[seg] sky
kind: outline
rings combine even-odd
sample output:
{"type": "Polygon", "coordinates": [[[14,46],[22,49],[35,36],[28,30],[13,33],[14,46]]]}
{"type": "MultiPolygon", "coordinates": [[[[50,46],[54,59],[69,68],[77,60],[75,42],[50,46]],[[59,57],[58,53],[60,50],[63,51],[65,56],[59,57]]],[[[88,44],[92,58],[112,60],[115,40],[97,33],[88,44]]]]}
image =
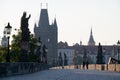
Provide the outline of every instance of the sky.
{"type": "Polygon", "coordinates": [[[46,8],[45,3],[47,3],[48,3],[48,7],[47,8],[48,10],[50,25],[54,19],[55,18],[56,18],[58,26],[58,41],[68,42],[69,45],[72,45],[76,43],[80,43],[81,40],[82,42],[82,44],[87,45],[89,39],[90,33],[92,27],[94,39],[97,45],[100,41],[101,44],[106,45],[111,45],[116,44],[119,39],[120,41],[120,0],[0,0],[0,36],[2,39],[3,35],[3,31],[8,22],[10,22],[11,26],[13,27],[12,34],[16,34],[17,32],[13,29],[17,28],[18,30],[20,27],[20,19],[23,14],[24,11],[28,12],[27,13],[27,17],[30,13],[31,15],[31,17],[29,21],[29,27],[31,32],[33,33],[34,25],[36,23],[38,23],[41,8],[41,3],[44,3],[44,5],[42,7],[46,8]]]}

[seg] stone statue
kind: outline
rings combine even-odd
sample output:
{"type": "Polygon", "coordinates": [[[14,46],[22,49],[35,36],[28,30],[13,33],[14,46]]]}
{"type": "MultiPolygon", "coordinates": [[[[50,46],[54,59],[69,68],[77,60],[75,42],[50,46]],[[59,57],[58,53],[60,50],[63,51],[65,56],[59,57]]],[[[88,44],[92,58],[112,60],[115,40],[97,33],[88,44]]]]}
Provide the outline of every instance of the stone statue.
{"type": "Polygon", "coordinates": [[[28,21],[31,16],[30,14],[29,17],[26,18],[26,12],[24,12],[22,17],[21,20],[21,29],[23,29],[23,27],[28,27],[28,21]]]}
{"type": "Polygon", "coordinates": [[[67,65],[68,63],[67,56],[64,52],[64,65],[67,65]]]}
{"type": "Polygon", "coordinates": [[[21,18],[21,27],[20,25],[21,33],[21,53],[20,62],[29,62],[30,61],[29,58],[29,53],[30,47],[29,44],[30,46],[29,42],[30,36],[30,32],[28,26],[28,22],[31,16],[30,14],[29,17],[26,17],[26,12],[24,12],[22,17],[21,18]]]}
{"type": "Polygon", "coordinates": [[[63,61],[62,57],[61,52],[59,53],[58,62],[59,66],[63,66],[63,61]]]}
{"type": "Polygon", "coordinates": [[[87,70],[88,68],[89,62],[88,61],[87,52],[85,48],[84,49],[83,61],[83,69],[85,69],[85,65],[87,70]]]}
{"type": "Polygon", "coordinates": [[[96,63],[99,64],[103,64],[103,56],[104,58],[103,54],[102,47],[100,43],[99,44],[98,49],[98,53],[96,59],[97,57],[97,59],[96,63]]]}
{"type": "Polygon", "coordinates": [[[30,34],[29,36],[30,32],[28,26],[29,25],[28,22],[29,18],[30,20],[31,15],[29,13],[29,17],[26,17],[26,12],[24,12],[22,17],[21,20],[21,26],[22,36],[22,40],[25,41],[29,41],[29,38],[30,34]]]}

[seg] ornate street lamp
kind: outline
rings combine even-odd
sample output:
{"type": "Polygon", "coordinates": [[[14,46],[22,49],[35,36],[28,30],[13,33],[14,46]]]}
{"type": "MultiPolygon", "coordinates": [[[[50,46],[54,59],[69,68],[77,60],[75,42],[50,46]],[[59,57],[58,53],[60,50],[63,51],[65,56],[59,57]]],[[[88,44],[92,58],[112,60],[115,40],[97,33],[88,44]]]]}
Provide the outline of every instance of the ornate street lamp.
{"type": "Polygon", "coordinates": [[[9,41],[12,28],[12,25],[11,27],[9,21],[8,24],[5,28],[6,34],[6,35],[8,39],[8,52],[6,56],[6,62],[10,62],[10,58],[9,47],[9,41]]]}
{"type": "Polygon", "coordinates": [[[118,46],[118,65],[119,63],[119,59],[120,47],[119,49],[120,45],[120,41],[118,40],[117,44],[118,46]]]}

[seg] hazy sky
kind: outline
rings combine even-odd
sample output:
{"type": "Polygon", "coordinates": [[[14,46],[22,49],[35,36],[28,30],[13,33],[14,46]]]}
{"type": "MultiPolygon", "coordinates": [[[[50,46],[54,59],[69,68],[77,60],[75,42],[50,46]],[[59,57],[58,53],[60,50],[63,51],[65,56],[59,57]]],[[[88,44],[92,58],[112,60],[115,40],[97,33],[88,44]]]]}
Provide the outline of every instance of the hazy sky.
{"type": "MultiPolygon", "coordinates": [[[[0,0],[0,35],[2,38],[4,28],[7,24],[9,21],[13,28],[20,28],[20,19],[24,11],[27,11],[28,16],[30,13],[31,15],[31,17],[29,21],[29,27],[32,33],[33,33],[34,23],[36,22],[38,23],[41,7],[41,2],[43,3],[47,2],[48,4],[48,6],[49,20],[51,24],[52,22],[56,15],[56,17],[58,25],[58,41],[66,41],[71,45],[74,43],[78,43],[82,40],[83,44],[87,44],[87,43],[89,39],[91,27],[92,25],[94,39],[95,39],[97,45],[99,41],[100,42],[103,44],[112,45],[112,44],[116,44],[117,40],[120,40],[120,0],[0,0]]],[[[13,29],[12,34],[16,33],[13,29]]]]}

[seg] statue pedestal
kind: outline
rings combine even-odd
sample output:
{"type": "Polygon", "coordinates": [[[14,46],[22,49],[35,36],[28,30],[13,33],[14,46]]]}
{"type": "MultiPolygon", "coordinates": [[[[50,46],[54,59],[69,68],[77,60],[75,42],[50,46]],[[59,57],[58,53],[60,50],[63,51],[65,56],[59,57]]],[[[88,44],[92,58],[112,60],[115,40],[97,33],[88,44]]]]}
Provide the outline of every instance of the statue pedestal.
{"type": "Polygon", "coordinates": [[[29,62],[29,42],[25,41],[27,42],[23,41],[21,43],[21,53],[20,62],[29,62]]]}

